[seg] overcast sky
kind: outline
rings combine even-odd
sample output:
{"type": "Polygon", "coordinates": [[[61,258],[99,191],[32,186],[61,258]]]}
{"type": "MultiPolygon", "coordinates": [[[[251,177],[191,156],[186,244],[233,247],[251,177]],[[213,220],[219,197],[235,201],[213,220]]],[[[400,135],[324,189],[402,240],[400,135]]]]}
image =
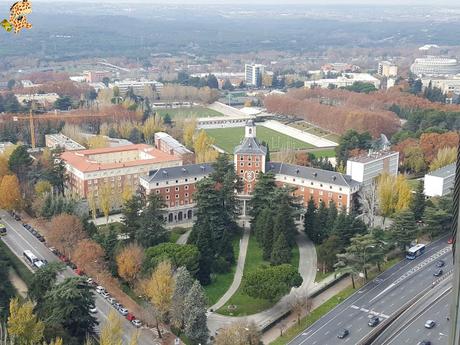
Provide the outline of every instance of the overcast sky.
{"type": "MultiPolygon", "coordinates": [[[[211,4],[279,4],[293,4],[316,5],[344,5],[348,4],[371,5],[414,5],[453,6],[457,7],[460,6],[460,0],[280,0],[202,0],[97,0],[98,2],[113,3],[154,3],[173,4],[178,3],[189,4],[189,5],[202,3],[211,4]]],[[[39,2],[51,2],[55,1],[64,2],[94,2],[94,0],[33,0],[39,2]]]]}

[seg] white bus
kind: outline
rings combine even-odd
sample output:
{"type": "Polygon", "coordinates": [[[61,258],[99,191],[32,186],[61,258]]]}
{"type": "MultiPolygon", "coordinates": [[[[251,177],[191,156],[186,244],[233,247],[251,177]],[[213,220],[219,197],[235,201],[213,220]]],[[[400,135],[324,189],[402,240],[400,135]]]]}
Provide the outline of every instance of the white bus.
{"type": "Polygon", "coordinates": [[[418,244],[408,249],[406,254],[406,258],[410,260],[414,260],[417,257],[424,253],[425,249],[425,244],[418,244]]]}
{"type": "Polygon", "coordinates": [[[29,250],[24,250],[23,255],[25,259],[29,262],[31,266],[34,266],[34,263],[40,260],[29,250]]]}

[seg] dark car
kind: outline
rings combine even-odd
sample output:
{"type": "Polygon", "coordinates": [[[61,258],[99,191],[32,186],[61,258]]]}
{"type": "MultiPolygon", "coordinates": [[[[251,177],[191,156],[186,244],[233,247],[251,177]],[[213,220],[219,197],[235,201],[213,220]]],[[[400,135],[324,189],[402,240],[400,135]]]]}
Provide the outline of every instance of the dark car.
{"type": "Polygon", "coordinates": [[[368,326],[373,327],[377,326],[379,324],[380,320],[377,316],[373,316],[373,317],[369,319],[368,324],[368,326]]]}
{"type": "Polygon", "coordinates": [[[38,234],[37,237],[38,240],[43,243],[45,242],[45,238],[40,234],[38,234]]]}
{"type": "Polygon", "coordinates": [[[416,345],[431,345],[431,341],[427,340],[424,340],[420,342],[416,345]]]}
{"type": "Polygon", "coordinates": [[[343,339],[349,335],[349,331],[346,329],[342,329],[337,335],[337,336],[339,339],[343,339]]]}
{"type": "Polygon", "coordinates": [[[433,276],[438,277],[442,275],[443,274],[443,270],[441,269],[436,270],[433,274],[433,276]]]}
{"type": "Polygon", "coordinates": [[[13,216],[16,221],[20,221],[22,219],[17,215],[16,214],[13,216]]]}
{"type": "Polygon", "coordinates": [[[0,228],[0,236],[5,236],[7,233],[7,229],[5,228],[0,228]]]}
{"type": "Polygon", "coordinates": [[[32,229],[31,232],[36,238],[38,234],[38,232],[34,229],[32,229]]]}
{"type": "Polygon", "coordinates": [[[444,266],[445,264],[446,263],[442,260],[438,260],[436,263],[436,267],[437,267],[439,268],[444,266]]]}

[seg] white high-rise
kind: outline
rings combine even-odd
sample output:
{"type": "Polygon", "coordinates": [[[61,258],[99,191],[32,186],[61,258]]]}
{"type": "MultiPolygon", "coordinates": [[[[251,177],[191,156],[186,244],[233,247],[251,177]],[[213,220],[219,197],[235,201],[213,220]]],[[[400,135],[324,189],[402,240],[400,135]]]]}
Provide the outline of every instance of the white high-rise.
{"type": "Polygon", "coordinates": [[[262,78],[265,70],[265,66],[260,64],[246,64],[245,67],[245,81],[246,85],[252,86],[259,87],[262,85],[262,78]]]}

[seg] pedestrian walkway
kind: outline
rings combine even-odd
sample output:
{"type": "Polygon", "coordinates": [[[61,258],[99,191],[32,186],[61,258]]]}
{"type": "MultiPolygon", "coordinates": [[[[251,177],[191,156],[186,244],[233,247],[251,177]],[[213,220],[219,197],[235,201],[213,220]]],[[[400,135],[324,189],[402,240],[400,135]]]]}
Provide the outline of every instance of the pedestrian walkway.
{"type": "Polygon", "coordinates": [[[250,233],[250,229],[245,227],[244,231],[243,236],[240,242],[238,260],[236,269],[233,281],[231,285],[224,295],[212,306],[209,309],[209,311],[215,311],[219,309],[227,303],[228,301],[238,289],[241,283],[243,275],[245,262],[247,251],[250,233]]]}
{"type": "Polygon", "coordinates": [[[189,237],[192,230],[191,227],[189,230],[180,236],[176,242],[178,244],[179,244],[183,245],[187,243],[189,237]]]}

